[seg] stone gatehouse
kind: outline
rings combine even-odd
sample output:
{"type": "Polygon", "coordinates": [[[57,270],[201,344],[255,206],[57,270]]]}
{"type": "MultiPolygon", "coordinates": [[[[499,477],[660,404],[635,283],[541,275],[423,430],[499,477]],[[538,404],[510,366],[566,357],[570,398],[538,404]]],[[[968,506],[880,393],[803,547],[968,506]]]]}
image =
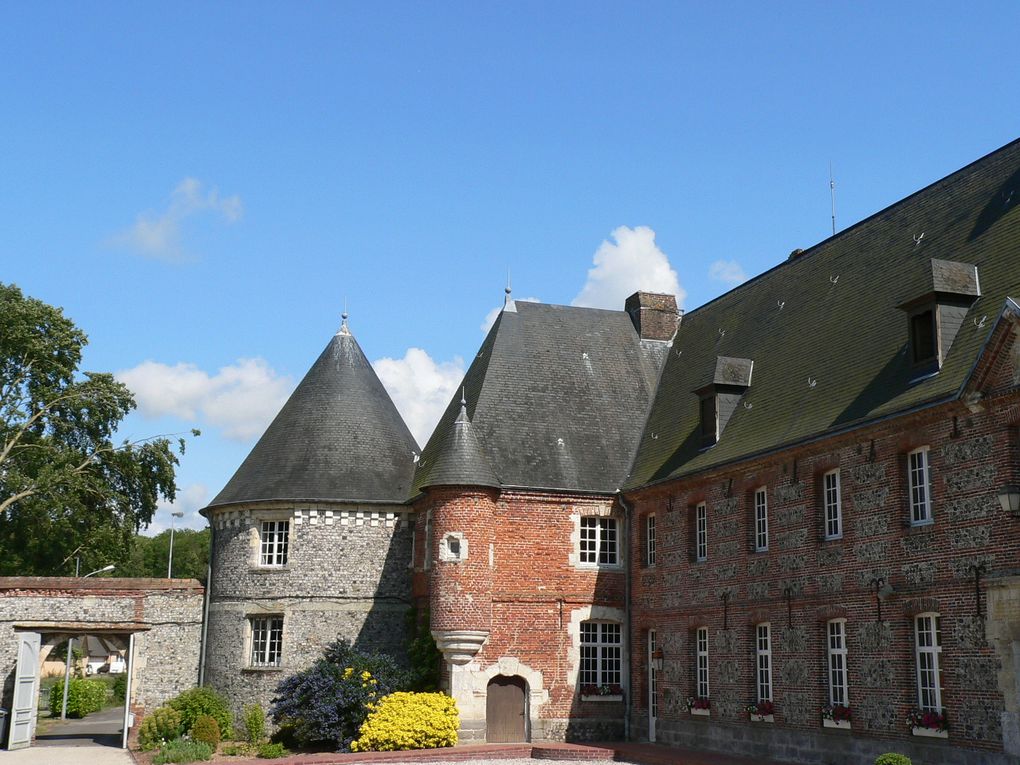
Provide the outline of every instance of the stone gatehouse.
{"type": "Polygon", "coordinates": [[[34,729],[39,667],[52,648],[71,637],[91,636],[117,636],[128,646],[129,702],[126,718],[139,721],[144,714],[197,683],[199,672],[204,591],[196,580],[48,577],[1,577],[0,582],[0,666],[6,667],[1,706],[11,711],[12,733],[19,722],[19,708],[31,703],[31,714],[23,714],[23,732],[30,739],[34,729]],[[27,670],[20,677],[20,693],[16,694],[16,669],[20,658],[26,665],[34,661],[34,686],[27,670]],[[22,640],[26,636],[38,636],[34,642],[22,640]],[[19,646],[25,644],[25,654],[19,657],[19,646]]]}

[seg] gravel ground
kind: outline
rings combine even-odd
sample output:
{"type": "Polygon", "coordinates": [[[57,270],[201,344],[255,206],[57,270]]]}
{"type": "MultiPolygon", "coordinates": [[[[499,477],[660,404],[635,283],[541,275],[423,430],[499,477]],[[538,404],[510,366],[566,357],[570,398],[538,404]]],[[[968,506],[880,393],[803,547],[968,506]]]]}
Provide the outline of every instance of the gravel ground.
{"type": "MultiPolygon", "coordinates": [[[[538,760],[530,758],[517,758],[513,759],[478,759],[469,761],[463,760],[456,762],[445,761],[443,762],[431,762],[426,765],[463,765],[468,761],[472,765],[535,765],[542,762],[565,762],[562,760],[538,760]]],[[[615,765],[635,765],[627,761],[593,760],[588,761],[572,761],[575,762],[588,762],[594,765],[598,763],[607,763],[611,762],[615,765]]]]}

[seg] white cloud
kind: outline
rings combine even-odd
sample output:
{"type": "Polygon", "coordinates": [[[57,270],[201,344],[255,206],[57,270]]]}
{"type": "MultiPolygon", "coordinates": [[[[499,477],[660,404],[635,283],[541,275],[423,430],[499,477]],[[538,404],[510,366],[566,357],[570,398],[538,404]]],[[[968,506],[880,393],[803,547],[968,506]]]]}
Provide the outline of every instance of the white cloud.
{"type": "Polygon", "coordinates": [[[204,484],[194,483],[178,489],[174,502],[160,501],[151,523],[144,531],[145,536],[155,536],[171,527],[171,512],[184,512],[183,518],[173,519],[175,528],[203,529],[207,524],[206,519],[198,513],[201,508],[205,507],[210,499],[208,489],[204,484]]]}
{"type": "Polygon", "coordinates": [[[588,270],[587,280],[571,305],[622,310],[626,297],[639,290],[658,292],[675,295],[679,306],[683,305],[686,293],[680,285],[676,271],[671,267],[668,257],[655,243],[655,232],[649,227],[641,226],[634,228],[620,226],[611,233],[610,240],[604,240],[595,253],[593,260],[594,267],[588,270]]]}
{"type": "Polygon", "coordinates": [[[382,358],[373,362],[374,368],[418,443],[423,448],[464,375],[464,360],[457,356],[452,361],[437,362],[423,349],[413,347],[408,349],[402,359],[382,358]]]}
{"type": "MultiPolygon", "coordinates": [[[[503,311],[503,306],[497,306],[490,310],[486,315],[480,327],[484,335],[487,334],[498,316],[503,311]]],[[[538,297],[526,297],[525,298],[515,299],[515,302],[529,302],[538,303],[542,302],[538,297]]]]}
{"type": "Polygon", "coordinates": [[[736,286],[747,280],[747,275],[739,263],[733,260],[716,260],[711,265],[709,269],[709,277],[714,280],[722,282],[730,286],[736,286]]]}
{"type": "Polygon", "coordinates": [[[164,261],[178,262],[188,257],[181,241],[185,222],[189,219],[207,212],[219,216],[229,224],[237,222],[243,215],[243,205],[239,196],[221,197],[215,186],[205,190],[202,182],[194,178],[184,178],[171,193],[167,209],[159,214],[149,211],[139,214],[134,225],[112,237],[111,243],[143,256],[164,261]]]}
{"type": "Polygon", "coordinates": [[[263,359],[243,359],[222,368],[212,375],[190,363],[181,362],[172,366],[154,361],[146,361],[131,369],[119,371],[115,376],[133,391],[140,414],[150,417],[172,416],[191,421],[199,420],[222,429],[224,436],[233,440],[247,441],[261,434],[286,400],[294,385],[290,377],[278,375],[263,359]]]}

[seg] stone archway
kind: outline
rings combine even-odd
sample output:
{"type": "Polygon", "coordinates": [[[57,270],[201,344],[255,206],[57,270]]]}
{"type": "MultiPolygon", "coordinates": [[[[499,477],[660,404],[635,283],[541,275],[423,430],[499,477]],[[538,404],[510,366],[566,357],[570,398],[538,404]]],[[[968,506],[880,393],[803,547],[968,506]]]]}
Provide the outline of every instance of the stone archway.
{"type": "Polygon", "coordinates": [[[549,693],[545,687],[542,673],[521,662],[515,657],[502,657],[482,670],[475,660],[463,666],[451,665],[451,694],[456,700],[461,716],[461,738],[465,741],[485,739],[488,683],[497,676],[518,677],[523,680],[525,691],[525,740],[531,740],[534,731],[540,731],[539,714],[541,706],[549,701],[549,693]]]}

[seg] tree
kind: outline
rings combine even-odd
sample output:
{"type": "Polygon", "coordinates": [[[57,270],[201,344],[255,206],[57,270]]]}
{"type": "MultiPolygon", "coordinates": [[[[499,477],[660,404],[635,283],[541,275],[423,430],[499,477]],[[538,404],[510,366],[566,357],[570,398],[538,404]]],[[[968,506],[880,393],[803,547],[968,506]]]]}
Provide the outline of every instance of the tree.
{"type": "MultiPolygon", "coordinates": [[[[134,538],[131,553],[124,565],[114,572],[115,576],[164,578],[167,573],[170,531],[166,530],[153,537],[138,536],[134,538]]],[[[173,578],[194,578],[205,584],[209,554],[210,531],[208,527],[201,530],[177,529],[174,536],[173,557],[173,578]]]]}
{"type": "MultiPolygon", "coordinates": [[[[73,573],[73,564],[62,563],[77,550],[83,567],[123,563],[139,527],[150,522],[160,498],[174,499],[177,456],[169,438],[159,437],[133,443],[112,441],[118,425],[135,406],[131,392],[108,373],[82,372],[78,369],[87,337],[60,309],[25,295],[16,286],[0,284],[0,574],[47,575],[73,573]]],[[[178,439],[178,449],[183,452],[184,440],[178,439]]]]}

